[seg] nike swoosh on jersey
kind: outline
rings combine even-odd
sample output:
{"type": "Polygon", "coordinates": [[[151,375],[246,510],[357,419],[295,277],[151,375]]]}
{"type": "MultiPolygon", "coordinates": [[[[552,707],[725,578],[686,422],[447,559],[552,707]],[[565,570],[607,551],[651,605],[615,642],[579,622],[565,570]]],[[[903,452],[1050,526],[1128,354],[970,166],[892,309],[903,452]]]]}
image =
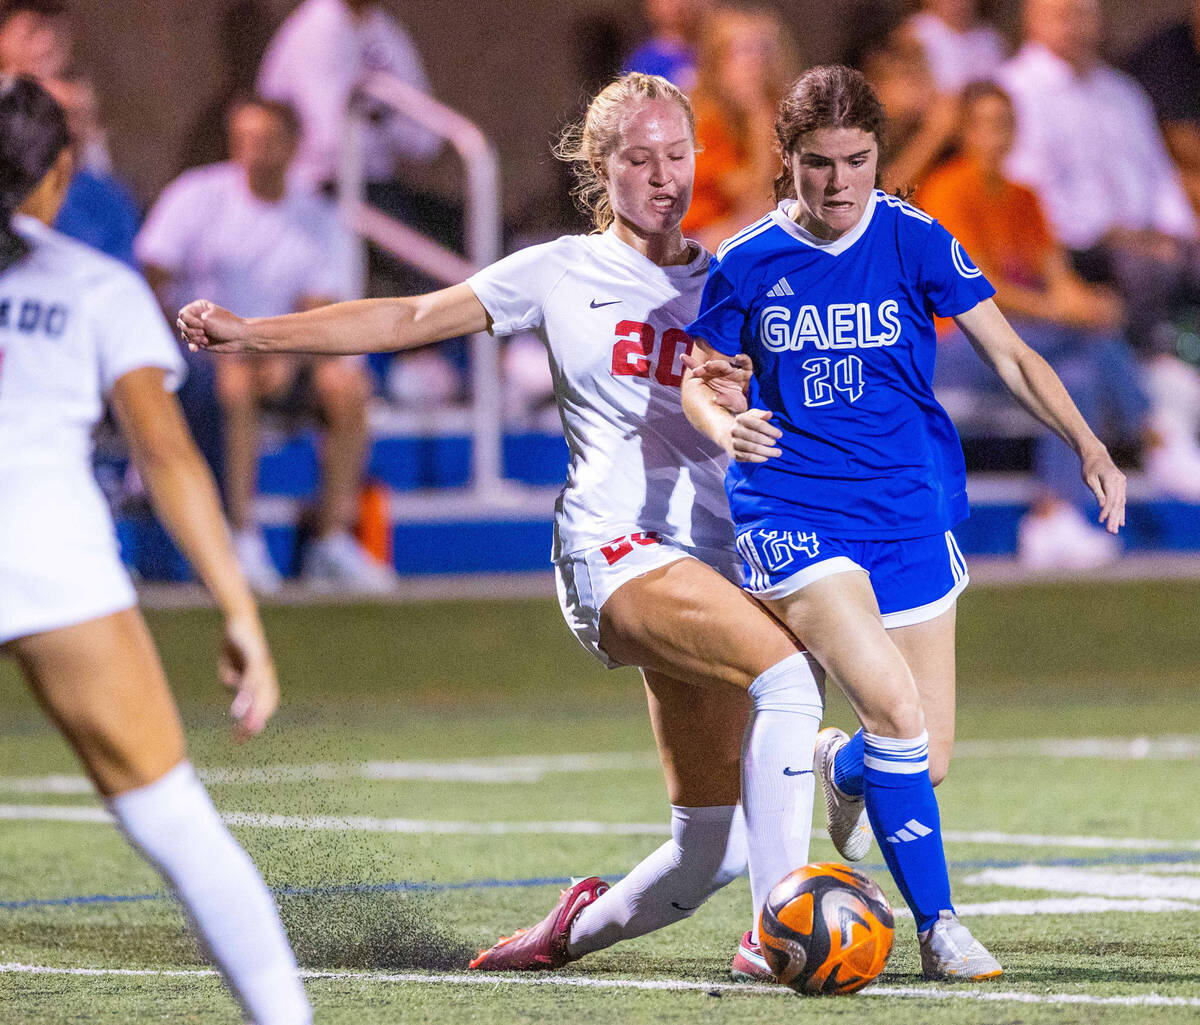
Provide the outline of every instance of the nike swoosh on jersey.
{"type": "Polygon", "coordinates": [[[806,774],[812,774],[813,770],[811,769],[807,769],[795,770],[785,766],[782,773],[787,776],[798,776],[806,774]]]}
{"type": "Polygon", "coordinates": [[[597,302],[594,298],[589,305],[591,309],[595,309],[619,303],[623,300],[617,300],[602,302],[597,302]]]}

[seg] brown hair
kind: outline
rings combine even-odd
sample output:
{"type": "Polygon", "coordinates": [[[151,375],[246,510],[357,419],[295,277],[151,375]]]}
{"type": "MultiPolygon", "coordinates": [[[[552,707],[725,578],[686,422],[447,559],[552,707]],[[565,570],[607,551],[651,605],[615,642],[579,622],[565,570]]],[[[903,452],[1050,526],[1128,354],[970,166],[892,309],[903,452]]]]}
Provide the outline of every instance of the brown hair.
{"type": "Polygon", "coordinates": [[[686,96],[668,80],[660,76],[631,72],[613,81],[592,99],[582,119],[566,127],[553,151],[557,158],[573,165],[577,181],[571,195],[581,210],[591,218],[596,230],[604,231],[616,220],[609,199],[607,185],[600,172],[600,164],[616,149],[626,110],[632,104],[644,101],[666,99],[676,103],[685,114],[691,136],[695,140],[695,123],[691,105],[686,96]]]}
{"type": "Polygon", "coordinates": [[[864,76],[858,71],[842,65],[825,65],[812,68],[793,83],[781,102],[775,123],[775,131],[785,163],[775,181],[776,200],[796,197],[794,181],[786,162],[787,156],[793,152],[801,136],[823,128],[856,128],[874,136],[878,145],[882,148],[886,117],[883,106],[864,76]]]}

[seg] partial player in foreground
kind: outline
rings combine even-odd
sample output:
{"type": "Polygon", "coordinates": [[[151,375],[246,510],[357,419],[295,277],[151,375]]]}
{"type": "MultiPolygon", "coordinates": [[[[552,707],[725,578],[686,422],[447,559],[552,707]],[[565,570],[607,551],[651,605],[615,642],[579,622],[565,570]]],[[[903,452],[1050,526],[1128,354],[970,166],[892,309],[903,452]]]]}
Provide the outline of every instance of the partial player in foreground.
{"type": "Polygon", "coordinates": [[[569,888],[544,922],[503,940],[472,963],[483,970],[557,968],[588,953],[689,917],[711,894],[744,871],[748,853],[754,917],[733,964],[737,977],[773,978],[757,948],[757,913],[772,885],[808,858],[814,788],[813,749],[823,709],[822,673],[784,628],[743,591],[723,489],[725,453],[691,429],[680,406],[681,363],[691,343],[683,328],[696,314],[711,257],[679,230],[690,200],[695,160],[694,122],[688,100],[664,78],[631,73],[602,90],[560,150],[580,173],[580,199],[593,212],[596,233],[566,237],[516,253],[451,288],[416,297],[343,303],[296,315],[246,320],[202,300],[180,311],[180,332],[191,346],[218,352],[349,353],[400,350],[479,331],[537,331],[548,347],[571,463],[557,508],[553,554],[563,615],[581,643],[607,666],[641,666],[672,808],[671,838],[611,888],[594,876],[569,888]]]}
{"type": "Polygon", "coordinates": [[[997,977],[1002,968],[955,918],[933,785],[946,774],[954,736],[955,606],[968,574],[951,529],[967,515],[964,460],[954,427],[931,390],[936,342],[932,315],[952,317],[1021,403],[1077,451],[1084,480],[1101,504],[1100,518],[1114,535],[1124,522],[1125,481],[1048,364],[1016,335],[990,297],[994,291],[955,239],[924,212],[875,188],[884,110],[861,74],[844,67],[817,67],[800,78],[784,99],[775,125],[785,163],[777,184],[779,208],[721,245],[692,332],[698,354],[713,361],[683,383],[683,405],[697,427],[731,454],[728,494],[749,590],[799,636],[842,687],[864,727],[851,741],[840,731],[822,731],[817,764],[829,803],[831,837],[847,860],[861,860],[870,841],[862,820],[867,816],[889,868],[915,916],[926,978],[997,977]],[[718,361],[749,356],[754,366],[746,412],[713,402],[712,377],[734,372],[718,361]]]}
{"type": "Polygon", "coordinates": [[[312,1016],[272,897],[249,859],[222,823],[186,756],[181,724],[130,581],[118,557],[114,528],[90,468],[90,435],[109,397],[159,512],[224,613],[221,680],[237,691],[232,710],[236,732],[245,738],[261,730],[279,703],[276,676],[253,599],[237,566],[211,477],[187,432],[171,388],[181,379],[182,360],[147,286],[129,269],[49,229],[72,173],[65,117],[50,95],[30,78],[0,76],[0,334],[0,653],[15,658],[37,699],[74,749],[125,836],[162,875],[184,906],[201,940],[253,1025],[306,1025],[312,1016]]]}

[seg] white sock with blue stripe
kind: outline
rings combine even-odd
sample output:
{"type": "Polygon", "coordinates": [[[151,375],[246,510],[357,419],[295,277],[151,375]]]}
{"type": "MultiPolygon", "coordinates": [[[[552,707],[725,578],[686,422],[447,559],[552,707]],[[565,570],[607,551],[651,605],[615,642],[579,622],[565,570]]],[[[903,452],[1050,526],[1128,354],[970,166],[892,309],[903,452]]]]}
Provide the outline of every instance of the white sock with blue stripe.
{"type": "Polygon", "coordinates": [[[940,910],[952,909],[949,881],[941,835],[939,810],[928,772],[928,733],[909,739],[886,738],[863,731],[863,793],[869,820],[891,874],[914,915],[919,932],[927,929],[936,921],[940,910]]]}
{"type": "Polygon", "coordinates": [[[753,908],[752,939],[757,942],[759,913],[770,889],[786,875],[808,862],[814,793],[813,752],[823,712],[823,700],[818,675],[823,679],[823,670],[804,654],[796,653],[762,673],[748,688],[754,709],[742,743],[742,801],[748,837],[748,856],[753,908]]]}

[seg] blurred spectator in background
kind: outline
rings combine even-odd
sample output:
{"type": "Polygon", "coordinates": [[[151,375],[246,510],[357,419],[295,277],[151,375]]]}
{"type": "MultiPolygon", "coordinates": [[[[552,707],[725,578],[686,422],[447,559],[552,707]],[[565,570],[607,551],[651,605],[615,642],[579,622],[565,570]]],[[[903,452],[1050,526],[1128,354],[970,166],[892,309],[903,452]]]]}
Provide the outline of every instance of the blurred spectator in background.
{"type": "Polygon", "coordinates": [[[0,5],[0,68],[6,73],[15,75],[24,74],[40,79],[61,78],[67,72],[72,56],[72,28],[68,4],[59,0],[4,0],[0,5]]]}
{"type": "Polygon", "coordinates": [[[710,0],[646,0],[642,8],[651,31],[650,38],[631,53],[625,62],[624,70],[657,75],[666,78],[685,92],[691,93],[697,82],[697,50],[704,18],[711,6],[710,0]]]}
{"type": "MultiPolygon", "coordinates": [[[[331,193],[336,185],[347,110],[361,81],[371,72],[385,72],[425,93],[431,92],[420,56],[406,30],[374,0],[302,0],[270,40],[259,71],[256,90],[263,96],[291,104],[300,117],[301,137],[293,172],[298,185],[331,193]]],[[[413,186],[404,174],[403,161],[429,162],[439,154],[443,143],[437,135],[389,107],[371,103],[363,153],[367,200],[389,215],[454,249],[462,249],[462,209],[413,186]]],[[[393,399],[406,404],[440,405],[457,399],[461,389],[460,367],[447,358],[447,352],[428,351],[378,360],[375,365],[393,399]]],[[[370,271],[376,294],[416,294],[445,285],[372,248],[370,271]]],[[[463,359],[461,348],[447,351],[463,359]]]]}
{"type": "Polygon", "coordinates": [[[940,93],[958,93],[969,82],[990,77],[1005,59],[1006,51],[1004,40],[995,28],[980,18],[978,0],[920,0],[920,10],[908,19],[907,27],[920,43],[936,87],[940,93]]]}
{"type": "Polygon", "coordinates": [[[887,131],[880,145],[879,172],[882,185],[887,191],[916,189],[926,174],[949,153],[957,121],[957,92],[940,90],[915,29],[895,9],[871,3],[857,5],[850,19],[856,28],[855,40],[842,61],[864,73],[888,113],[887,131]]]}
{"type": "MultiPolygon", "coordinates": [[[[249,97],[233,104],[228,117],[230,161],[187,171],[164,189],[137,239],[136,250],[150,284],[170,312],[199,296],[264,315],[309,309],[358,295],[352,241],[326,201],[289,182],[287,174],[300,134],[295,112],[285,104],[249,97]]],[[[382,591],[392,586],[393,573],[368,556],[351,536],[367,446],[366,405],[370,389],[365,367],[359,358],[270,357],[219,361],[216,388],[225,419],[225,494],[238,557],[253,587],[266,593],[278,588],[280,580],[252,511],[259,452],[259,416],[264,403],[296,410],[297,404],[314,403],[325,426],[315,534],[305,553],[303,575],[313,585],[382,591]]]]}
{"type": "Polygon", "coordinates": [[[702,150],[697,153],[695,180],[691,207],[683,223],[684,232],[714,252],[720,242],[769,211],[774,205],[774,180],[782,165],[773,124],[783,92],[800,71],[791,34],[776,15],[765,10],[717,9],[706,19],[700,45],[697,84],[692,97],[696,120],[696,135],[702,150]]]}
{"type": "Polygon", "coordinates": [[[1016,143],[1006,166],[1011,177],[1034,188],[1056,235],[1068,246],[1076,268],[1089,280],[1114,282],[1126,305],[1130,339],[1145,360],[1154,428],[1162,443],[1155,455],[1158,480],[1177,496],[1200,501],[1200,454],[1196,435],[1200,424],[1200,374],[1174,356],[1181,318],[1193,318],[1200,307],[1200,245],[1197,241],[1197,222],[1157,126],[1149,98],[1133,79],[1102,62],[1099,53],[1103,25],[1098,0],[1026,0],[1024,15],[1025,42],[1016,56],[1002,67],[998,79],[1014,100],[1017,117],[1016,143]]]}
{"type": "Polygon", "coordinates": [[[71,134],[75,171],[54,228],[134,266],[132,245],[139,221],[139,211],[127,188],[112,175],[110,155],[94,89],[89,81],[73,69],[74,26],[70,7],[61,0],[6,0],[0,4],[0,73],[33,75],[49,90],[66,113],[71,134]]]}
{"type": "Polygon", "coordinates": [[[1129,60],[1129,70],[1150,95],[1169,150],[1182,175],[1186,191],[1195,210],[1200,213],[1200,0],[1192,0],[1190,16],[1170,25],[1147,40],[1129,60]]]}
{"type": "MultiPolygon", "coordinates": [[[[301,136],[292,173],[299,183],[316,190],[336,181],[346,110],[358,83],[370,72],[384,71],[425,93],[430,89],[420,57],[404,28],[372,0],[303,0],[282,24],[268,46],[258,75],[258,93],[291,104],[300,117],[301,136]]],[[[367,181],[388,183],[395,177],[398,158],[426,161],[433,159],[442,147],[439,138],[411,120],[387,109],[373,110],[364,153],[367,181]]]]}
{"type": "MultiPolygon", "coordinates": [[[[1035,193],[1006,179],[1003,168],[1015,135],[1015,116],[1009,96],[993,82],[967,85],[962,98],[958,157],[932,173],[918,195],[919,203],[959,240],[996,289],[996,301],[1023,339],[1051,363],[1087,421],[1098,428],[1107,423],[1127,437],[1141,434],[1149,406],[1139,384],[1140,374],[1134,354],[1121,335],[1124,308],[1113,290],[1083,282],[1071,269],[1043,216],[1035,193]]],[[[1120,553],[1116,538],[1088,522],[1095,499],[1079,477],[1077,456],[1062,440],[1043,429],[1038,438],[1034,468],[1043,493],[1019,525],[1018,558],[1033,569],[1088,568],[1108,562],[1120,553]]],[[[949,322],[950,330],[938,348],[937,386],[1001,392],[999,380],[972,350],[964,335],[949,322]]]]}

